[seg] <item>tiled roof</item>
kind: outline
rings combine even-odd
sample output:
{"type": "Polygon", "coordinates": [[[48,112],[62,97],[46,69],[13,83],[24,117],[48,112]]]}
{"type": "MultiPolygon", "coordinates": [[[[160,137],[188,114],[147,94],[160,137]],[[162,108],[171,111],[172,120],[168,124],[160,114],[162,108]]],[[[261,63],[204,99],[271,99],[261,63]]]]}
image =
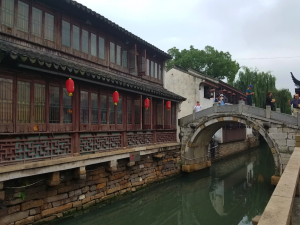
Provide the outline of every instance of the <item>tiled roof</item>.
{"type": "Polygon", "coordinates": [[[131,38],[144,45],[168,59],[169,59],[173,58],[169,54],[159,49],[153,45],[149,43],[125,29],[121,27],[117,24],[113,22],[101,15],[89,8],[81,4],[76,1],[71,0],[51,0],[51,3],[56,3],[58,7],[62,4],[62,1],[66,2],[67,3],[72,7],[75,9],[80,9],[85,13],[89,14],[99,20],[99,22],[103,22],[109,25],[111,28],[121,32],[129,38],[131,38]]]}
{"type": "Polygon", "coordinates": [[[183,101],[186,99],[165,89],[160,85],[153,84],[145,82],[140,79],[132,79],[106,71],[96,68],[94,68],[89,65],[68,59],[62,57],[57,55],[46,52],[41,51],[37,51],[33,49],[3,41],[0,41],[0,48],[1,54],[9,54],[12,59],[16,60],[20,60],[24,62],[33,64],[44,67],[50,69],[60,70],[70,74],[85,76],[92,81],[93,80],[97,80],[105,83],[114,85],[117,89],[118,86],[123,88],[130,89],[147,94],[157,96],[168,99],[178,101],[183,101]]]}

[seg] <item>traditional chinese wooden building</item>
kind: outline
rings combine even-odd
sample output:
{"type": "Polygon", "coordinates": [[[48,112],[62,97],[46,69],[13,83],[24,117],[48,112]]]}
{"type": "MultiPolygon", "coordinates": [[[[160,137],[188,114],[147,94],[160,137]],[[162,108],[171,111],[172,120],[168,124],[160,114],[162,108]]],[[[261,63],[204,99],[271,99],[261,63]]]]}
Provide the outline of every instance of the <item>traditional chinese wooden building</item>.
{"type": "Polygon", "coordinates": [[[0,159],[0,165],[20,163],[32,160],[44,160],[59,157],[74,156],[113,150],[128,147],[170,142],[176,142],[176,104],[186,99],[167,90],[163,86],[166,60],[172,57],[164,52],[97,13],[75,1],[67,0],[0,0],[1,15],[0,20],[0,159]],[[66,82],[70,77],[74,82],[74,89],[73,96],[69,96],[66,86],[66,82]],[[116,90],[119,95],[117,106],[113,100],[113,94],[116,90]],[[145,108],[145,99],[149,99],[149,108],[145,108]]]}

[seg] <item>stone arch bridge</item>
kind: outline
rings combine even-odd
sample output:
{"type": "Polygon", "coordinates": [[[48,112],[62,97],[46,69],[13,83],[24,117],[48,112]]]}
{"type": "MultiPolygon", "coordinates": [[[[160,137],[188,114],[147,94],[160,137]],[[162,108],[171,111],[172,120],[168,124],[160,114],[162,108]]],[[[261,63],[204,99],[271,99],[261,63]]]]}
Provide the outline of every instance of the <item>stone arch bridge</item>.
{"type": "Polygon", "coordinates": [[[215,133],[222,127],[233,122],[238,122],[251,127],[258,132],[267,142],[273,154],[275,165],[275,175],[281,175],[295,147],[295,136],[300,133],[300,115],[297,117],[273,111],[268,107],[265,109],[244,105],[241,101],[239,104],[233,105],[217,106],[216,104],[212,107],[187,116],[180,119],[180,133],[182,145],[182,159],[184,165],[189,165],[195,170],[200,167],[202,167],[205,162],[209,163],[208,152],[209,142],[215,133]]]}

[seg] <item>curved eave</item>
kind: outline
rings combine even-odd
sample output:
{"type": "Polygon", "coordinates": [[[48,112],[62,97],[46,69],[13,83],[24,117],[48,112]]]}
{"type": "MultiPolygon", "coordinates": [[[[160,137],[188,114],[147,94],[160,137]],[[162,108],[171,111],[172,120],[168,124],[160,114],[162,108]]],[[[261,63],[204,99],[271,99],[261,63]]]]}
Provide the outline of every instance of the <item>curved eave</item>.
{"type": "Polygon", "coordinates": [[[294,76],[291,72],[292,79],[294,83],[298,86],[300,86],[300,81],[294,77],[294,76]]]}
{"type": "Polygon", "coordinates": [[[133,89],[145,93],[145,95],[149,94],[171,100],[176,101],[185,101],[186,99],[176,94],[169,91],[158,85],[153,85],[146,83],[133,80],[116,75],[94,68],[89,67],[83,64],[80,64],[74,61],[68,60],[63,58],[59,58],[47,53],[40,52],[36,52],[29,49],[19,48],[21,47],[2,41],[4,42],[0,42],[0,49],[2,53],[6,53],[11,59],[20,61],[26,63],[32,64],[36,66],[43,67],[54,70],[58,70],[62,71],[66,73],[74,74],[78,76],[85,76],[92,80],[97,80],[117,86],[129,89],[133,89]]]}

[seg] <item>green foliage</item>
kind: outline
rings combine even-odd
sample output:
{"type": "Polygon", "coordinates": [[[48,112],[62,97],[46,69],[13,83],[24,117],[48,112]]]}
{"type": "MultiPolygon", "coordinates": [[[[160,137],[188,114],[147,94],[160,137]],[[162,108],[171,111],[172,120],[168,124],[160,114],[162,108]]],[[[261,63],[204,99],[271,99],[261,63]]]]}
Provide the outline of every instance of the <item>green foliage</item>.
{"type": "Polygon", "coordinates": [[[19,198],[22,198],[20,199],[25,200],[26,196],[25,192],[23,191],[19,194],[19,198]]]}
{"type": "Polygon", "coordinates": [[[231,59],[231,54],[228,52],[218,51],[210,46],[206,46],[204,50],[200,50],[196,49],[191,45],[189,50],[185,49],[181,51],[175,47],[168,50],[168,52],[172,57],[173,59],[168,61],[167,68],[170,69],[173,65],[177,65],[186,68],[186,69],[191,68],[197,71],[199,71],[206,75],[216,78],[221,79],[227,78],[229,84],[232,84],[239,69],[239,64],[231,59]]]}
{"type": "Polygon", "coordinates": [[[234,83],[234,87],[244,92],[245,92],[250,83],[254,87],[252,91],[254,91],[253,101],[256,107],[265,108],[266,99],[266,95],[269,90],[273,93],[273,97],[276,101],[275,106],[277,108],[281,108],[281,112],[288,114],[291,114],[291,109],[288,104],[288,100],[292,98],[291,93],[285,89],[277,90],[275,85],[276,83],[276,78],[269,72],[260,72],[256,69],[253,70],[247,67],[242,67],[243,71],[239,71],[238,78],[234,83]]]}

